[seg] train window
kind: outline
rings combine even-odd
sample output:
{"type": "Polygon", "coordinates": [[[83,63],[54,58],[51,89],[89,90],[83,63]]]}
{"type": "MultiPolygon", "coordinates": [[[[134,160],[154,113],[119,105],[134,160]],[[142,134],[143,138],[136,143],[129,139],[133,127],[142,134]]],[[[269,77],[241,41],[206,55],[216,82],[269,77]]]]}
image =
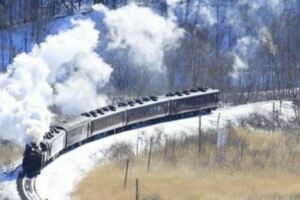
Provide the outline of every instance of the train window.
{"type": "Polygon", "coordinates": [[[111,126],[113,123],[114,125],[116,120],[114,119],[117,117],[113,116],[111,118],[111,126]]]}
{"type": "Polygon", "coordinates": [[[84,128],[80,126],[78,127],[77,127],[69,131],[68,137],[72,137],[78,135],[80,135],[82,133],[83,129],[84,128]]]}
{"type": "Polygon", "coordinates": [[[103,127],[107,127],[107,118],[108,117],[104,118],[102,122],[103,126],[103,127]]]}
{"type": "Polygon", "coordinates": [[[151,111],[151,107],[147,107],[145,112],[147,113],[147,116],[151,116],[152,115],[151,111]]]}

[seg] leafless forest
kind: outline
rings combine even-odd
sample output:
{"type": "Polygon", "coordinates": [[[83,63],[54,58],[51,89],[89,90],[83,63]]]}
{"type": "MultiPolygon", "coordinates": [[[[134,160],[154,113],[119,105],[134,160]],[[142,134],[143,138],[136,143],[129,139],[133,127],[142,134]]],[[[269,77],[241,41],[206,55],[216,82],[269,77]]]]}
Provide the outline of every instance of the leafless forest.
{"type": "MultiPolygon", "coordinates": [[[[114,88],[114,93],[136,96],[152,92],[180,89],[197,85],[204,85],[218,88],[225,92],[239,93],[246,93],[256,91],[277,91],[281,89],[293,89],[299,86],[300,46],[300,2],[295,0],[281,1],[275,5],[271,3],[276,1],[267,1],[263,3],[259,1],[219,0],[203,0],[195,6],[195,1],[189,0],[183,0],[182,4],[186,9],[177,15],[177,24],[185,30],[185,36],[182,40],[178,49],[169,51],[164,55],[165,68],[163,76],[150,73],[144,68],[135,68],[130,61],[119,57],[115,51],[108,52],[105,57],[105,61],[114,67],[114,72],[107,90],[114,88]],[[195,17],[208,11],[212,18],[208,23],[195,17]],[[157,78],[164,80],[157,83],[157,78]]],[[[19,52],[29,52],[33,44],[42,42],[45,37],[49,32],[49,24],[63,16],[71,15],[79,11],[85,13],[89,12],[93,3],[102,3],[115,10],[133,1],[126,0],[103,0],[97,1],[75,0],[0,0],[0,63],[1,69],[5,71],[6,67],[19,52]]],[[[151,7],[159,14],[167,18],[171,9],[166,1],[148,0],[150,1],[137,1],[137,3],[151,7]]]]}

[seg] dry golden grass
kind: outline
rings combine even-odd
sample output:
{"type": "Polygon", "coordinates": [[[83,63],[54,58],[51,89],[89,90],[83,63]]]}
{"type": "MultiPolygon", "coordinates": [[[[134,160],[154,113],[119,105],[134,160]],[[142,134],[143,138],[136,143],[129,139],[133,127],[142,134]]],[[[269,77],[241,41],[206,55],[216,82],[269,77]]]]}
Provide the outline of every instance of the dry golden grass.
{"type": "Polygon", "coordinates": [[[73,195],[73,199],[88,200],[97,200],[101,199],[108,200],[114,199],[121,200],[134,199],[135,195],[135,179],[138,178],[140,183],[140,199],[151,199],[181,200],[214,199],[285,199],[293,200],[300,199],[300,178],[299,145],[285,135],[279,133],[273,134],[261,132],[250,132],[246,130],[230,130],[229,134],[225,160],[221,162],[216,160],[217,154],[215,145],[212,138],[204,138],[203,151],[200,158],[198,158],[196,140],[180,141],[169,141],[163,146],[155,149],[152,157],[151,168],[149,174],[146,169],[147,163],[147,153],[136,161],[131,160],[127,188],[124,192],[123,186],[125,169],[125,163],[116,162],[98,167],[91,172],[81,181],[73,195]],[[240,152],[243,147],[243,156],[241,157],[240,152]],[[245,145],[240,145],[242,140],[245,145]]]}
{"type": "Polygon", "coordinates": [[[0,168],[3,167],[8,167],[18,160],[21,159],[23,151],[23,149],[18,145],[17,144],[6,141],[0,141],[0,168]]]}
{"type": "Polygon", "coordinates": [[[134,199],[135,193],[135,178],[138,177],[140,182],[141,199],[154,194],[158,194],[161,199],[180,200],[191,199],[248,199],[252,197],[254,199],[264,199],[276,196],[289,198],[294,195],[300,195],[300,177],[294,174],[286,172],[285,173],[267,170],[249,171],[238,171],[218,169],[211,170],[207,169],[191,170],[187,167],[182,166],[177,168],[157,167],[148,174],[144,168],[146,163],[142,162],[130,169],[130,173],[126,190],[123,191],[124,171],[114,164],[99,167],[90,173],[80,184],[74,195],[75,199],[94,200],[104,199],[105,200],[113,199],[117,200],[134,199]]]}

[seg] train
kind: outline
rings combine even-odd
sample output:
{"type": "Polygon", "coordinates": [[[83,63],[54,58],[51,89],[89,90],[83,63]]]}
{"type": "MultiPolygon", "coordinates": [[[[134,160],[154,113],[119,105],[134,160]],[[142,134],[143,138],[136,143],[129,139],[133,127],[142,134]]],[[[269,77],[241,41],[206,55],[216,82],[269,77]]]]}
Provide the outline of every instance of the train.
{"type": "Polygon", "coordinates": [[[162,122],[195,115],[200,114],[205,114],[209,113],[213,110],[217,109],[220,97],[220,91],[216,89],[204,87],[195,87],[191,89],[172,92],[166,94],[162,96],[144,96],[131,100],[85,112],[79,116],[67,121],[63,121],[49,127],[49,131],[44,134],[42,142],[27,144],[24,153],[22,167],[24,175],[33,176],[39,174],[42,168],[62,154],[67,151],[86,142],[90,141],[134,128],[162,122]]]}

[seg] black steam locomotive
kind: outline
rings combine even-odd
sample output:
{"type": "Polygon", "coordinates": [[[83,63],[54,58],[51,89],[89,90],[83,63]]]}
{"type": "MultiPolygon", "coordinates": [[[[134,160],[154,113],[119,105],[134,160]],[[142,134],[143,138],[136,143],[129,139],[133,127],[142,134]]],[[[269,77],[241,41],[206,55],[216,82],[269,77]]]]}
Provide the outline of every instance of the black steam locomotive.
{"type": "Polygon", "coordinates": [[[122,102],[115,106],[112,105],[87,112],[76,118],[70,121],[55,125],[50,127],[50,131],[45,134],[43,141],[38,144],[31,144],[26,146],[22,165],[24,174],[31,176],[38,174],[45,165],[56,158],[63,153],[83,143],[99,138],[103,137],[139,126],[144,126],[147,124],[152,124],[183,117],[195,115],[201,113],[208,113],[217,108],[219,100],[220,94],[219,90],[199,87],[188,90],[179,91],[168,93],[164,96],[148,96],[142,97],[126,102],[122,102]]]}

